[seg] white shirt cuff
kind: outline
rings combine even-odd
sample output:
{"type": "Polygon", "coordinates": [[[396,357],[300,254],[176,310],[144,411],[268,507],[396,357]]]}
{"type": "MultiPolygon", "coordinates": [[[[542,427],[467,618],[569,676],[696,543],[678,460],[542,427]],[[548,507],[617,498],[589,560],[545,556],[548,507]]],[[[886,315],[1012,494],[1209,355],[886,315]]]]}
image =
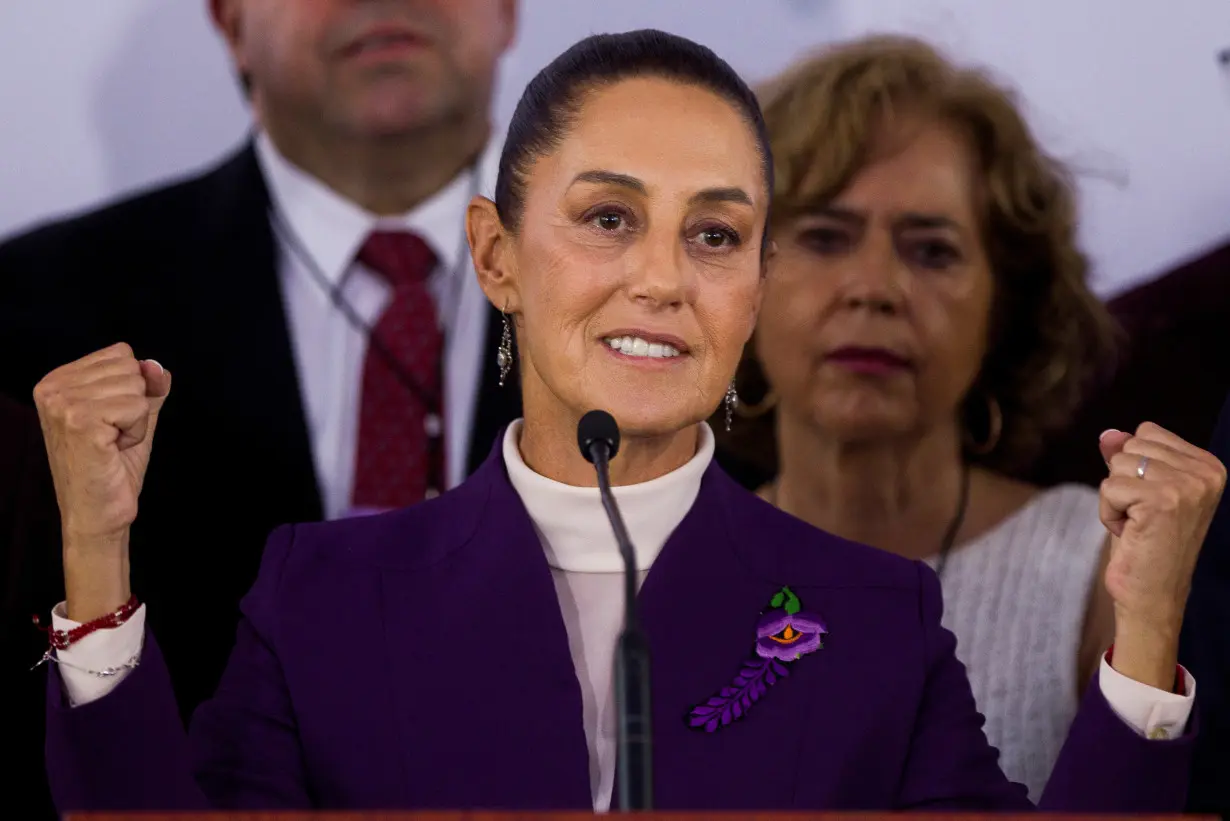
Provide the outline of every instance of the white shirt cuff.
{"type": "Polygon", "coordinates": [[[1184,733],[1193,708],[1196,684],[1195,679],[1185,668],[1181,668],[1184,679],[1183,695],[1163,691],[1120,674],[1103,656],[1099,676],[1099,684],[1103,695],[1113,711],[1139,734],[1150,739],[1158,740],[1175,739],[1184,733]]]}
{"type": "MultiPolygon", "coordinates": [[[[142,604],[123,625],[113,628],[96,630],[63,650],[56,651],[56,660],[59,664],[61,678],[70,706],[78,707],[104,697],[123,681],[139,660],[143,647],[146,605],[142,604]],[[98,671],[115,670],[114,675],[98,676],[98,671]]],[[[52,629],[68,631],[82,625],[67,618],[65,605],[62,601],[52,611],[52,629]]]]}

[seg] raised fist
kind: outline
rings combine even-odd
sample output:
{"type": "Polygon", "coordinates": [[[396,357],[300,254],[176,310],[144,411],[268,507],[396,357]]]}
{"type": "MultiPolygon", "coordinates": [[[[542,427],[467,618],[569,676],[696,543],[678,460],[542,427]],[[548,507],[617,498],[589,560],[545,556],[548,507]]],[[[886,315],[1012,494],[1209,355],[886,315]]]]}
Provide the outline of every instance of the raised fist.
{"type": "Polygon", "coordinates": [[[170,389],[171,375],[153,360],[138,360],[130,347],[122,342],[54,370],[35,387],[34,394],[51,467],[67,547],[69,543],[99,543],[124,537],[136,517],[138,500],[149,460],[156,421],[170,389]]]}
{"type": "Polygon", "coordinates": [[[1100,517],[1111,534],[1111,550],[1104,583],[1114,603],[1116,623],[1115,666],[1127,675],[1154,686],[1169,688],[1173,679],[1178,639],[1195,564],[1226,484],[1226,469],[1215,456],[1155,424],[1145,422],[1133,434],[1114,430],[1104,432],[1099,443],[1108,468],[1108,476],[1100,488],[1100,517]]]}

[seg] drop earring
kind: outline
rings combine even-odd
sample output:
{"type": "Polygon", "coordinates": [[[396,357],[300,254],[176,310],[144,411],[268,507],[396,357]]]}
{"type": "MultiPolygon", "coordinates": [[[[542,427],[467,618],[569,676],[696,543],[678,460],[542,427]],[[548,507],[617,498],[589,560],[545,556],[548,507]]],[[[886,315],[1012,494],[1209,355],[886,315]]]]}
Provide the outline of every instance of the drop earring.
{"type": "Polygon", "coordinates": [[[728,433],[731,429],[733,415],[739,404],[739,399],[733,378],[725,395],[725,429],[728,433]]]}
{"type": "Polygon", "coordinates": [[[501,310],[503,321],[502,335],[497,354],[497,363],[499,370],[498,384],[502,387],[504,386],[513,361],[511,326],[508,314],[501,310]]]}

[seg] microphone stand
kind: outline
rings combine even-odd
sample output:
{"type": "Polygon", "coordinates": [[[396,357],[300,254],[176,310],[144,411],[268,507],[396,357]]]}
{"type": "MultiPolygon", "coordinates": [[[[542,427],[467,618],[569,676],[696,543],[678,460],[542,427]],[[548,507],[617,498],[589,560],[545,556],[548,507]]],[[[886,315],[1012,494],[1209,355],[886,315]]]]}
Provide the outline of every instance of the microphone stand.
{"type": "Polygon", "coordinates": [[[602,503],[612,526],[625,567],[625,623],[617,644],[615,660],[615,681],[618,718],[617,735],[617,771],[619,775],[619,808],[624,811],[652,810],[652,732],[648,642],[640,626],[637,607],[637,573],[636,560],[631,541],[611,490],[609,476],[609,460],[610,448],[606,441],[592,442],[591,452],[596,470],[602,503]]]}

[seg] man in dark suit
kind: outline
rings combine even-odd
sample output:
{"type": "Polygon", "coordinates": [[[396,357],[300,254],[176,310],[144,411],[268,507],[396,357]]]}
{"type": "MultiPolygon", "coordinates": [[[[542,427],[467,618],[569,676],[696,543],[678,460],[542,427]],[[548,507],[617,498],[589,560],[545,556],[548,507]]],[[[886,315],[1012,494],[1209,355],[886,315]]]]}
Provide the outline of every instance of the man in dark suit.
{"type": "MultiPolygon", "coordinates": [[[[1230,708],[1230,494],[1225,494],[1209,530],[1193,578],[1180,646],[1181,659],[1201,683],[1197,696],[1201,717],[1201,730],[1197,738],[1188,808],[1191,813],[1215,813],[1230,820],[1230,708]]],[[[1227,395],[1209,450],[1225,464],[1230,465],[1230,399],[1227,395]]]]}
{"type": "MultiPolygon", "coordinates": [[[[1046,485],[1070,480],[1095,485],[1107,475],[1097,449],[1084,446],[1106,428],[1128,428],[1141,418],[1153,420],[1191,442],[1213,441],[1210,450],[1226,464],[1230,464],[1230,361],[1226,354],[1226,325],[1230,318],[1230,244],[1223,244],[1111,300],[1108,306],[1125,330],[1122,355],[1115,369],[1090,394],[1090,399],[1066,432],[1052,439],[1032,478],[1046,485]]],[[[1189,810],[1195,813],[1218,813],[1230,819],[1230,674],[1230,512],[1230,495],[1225,495],[1205,543],[1194,577],[1180,648],[1182,662],[1200,682],[1197,698],[1202,722],[1193,765],[1189,810]]]]}
{"type": "MultiPolygon", "coordinates": [[[[17,786],[15,801],[24,785],[39,784],[46,776],[37,741],[43,735],[44,713],[37,708],[46,685],[43,677],[30,674],[30,668],[46,648],[46,639],[31,627],[31,616],[44,601],[57,601],[63,597],[59,541],[59,518],[41,433],[34,410],[0,394],[0,549],[0,583],[0,691],[5,707],[2,736],[17,739],[7,750],[4,784],[17,786]]],[[[53,817],[51,803],[45,794],[30,794],[25,806],[9,803],[8,810],[28,818],[53,817]]]]}
{"type": "MultiPolygon", "coordinates": [[[[515,378],[501,391],[496,360],[502,316],[484,301],[470,266],[463,221],[470,196],[492,191],[499,152],[489,114],[496,67],[516,28],[515,0],[356,3],[345,0],[211,0],[210,9],[251,100],[257,131],[252,141],[208,172],[71,219],[41,227],[0,246],[0,391],[29,403],[33,385],[52,369],[119,341],[176,373],[176,396],[163,413],[159,455],[150,468],[132,544],[134,592],[148,603],[185,716],[214,689],[234,638],[238,601],[253,581],[265,537],[278,523],[341,516],[356,509],[405,505],[456,484],[487,455],[499,428],[520,413],[515,378]],[[246,469],[237,474],[220,461],[221,446],[245,453],[246,469]]],[[[34,755],[38,745],[23,742],[18,754],[34,755]]]]}

